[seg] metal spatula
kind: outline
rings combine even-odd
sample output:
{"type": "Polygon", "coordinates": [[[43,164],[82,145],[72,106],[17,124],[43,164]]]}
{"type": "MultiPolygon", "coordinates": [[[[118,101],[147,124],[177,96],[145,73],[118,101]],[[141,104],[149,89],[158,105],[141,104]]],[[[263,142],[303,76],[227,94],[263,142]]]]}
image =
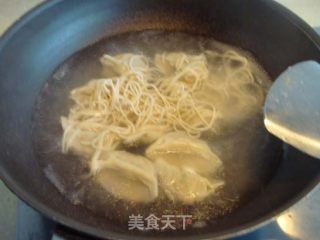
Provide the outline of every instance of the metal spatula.
{"type": "Polygon", "coordinates": [[[310,155],[317,158],[320,158],[320,65],[314,61],[305,61],[290,67],[277,78],[271,88],[267,96],[264,107],[264,123],[269,132],[281,139],[285,142],[310,155]]]}

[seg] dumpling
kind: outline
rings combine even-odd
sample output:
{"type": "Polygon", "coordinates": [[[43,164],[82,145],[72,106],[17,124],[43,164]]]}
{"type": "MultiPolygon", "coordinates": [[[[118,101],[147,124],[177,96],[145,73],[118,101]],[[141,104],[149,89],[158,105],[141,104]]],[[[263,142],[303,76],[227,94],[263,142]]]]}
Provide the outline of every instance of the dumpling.
{"type": "Polygon", "coordinates": [[[64,131],[63,135],[62,148],[62,152],[65,153],[72,151],[72,152],[89,158],[94,153],[94,149],[91,144],[91,142],[95,139],[96,135],[92,132],[88,131],[82,131],[82,130],[75,127],[73,125],[67,118],[63,117],[61,117],[61,124],[64,131]]]}
{"type": "Polygon", "coordinates": [[[143,55],[127,53],[128,54],[120,54],[113,56],[106,54],[103,55],[100,59],[100,61],[103,67],[103,74],[107,77],[121,76],[125,73],[127,73],[133,71],[138,71],[143,73],[147,73],[149,70],[149,61],[147,57],[143,55]]]}
{"type": "MultiPolygon", "coordinates": [[[[165,76],[169,76],[170,77],[162,78],[160,83],[159,88],[163,90],[168,88],[169,85],[172,90],[173,85],[177,86],[178,81],[180,86],[187,87],[191,92],[199,88],[201,84],[200,83],[207,79],[209,73],[208,69],[206,56],[204,54],[196,55],[190,55],[179,52],[175,53],[156,54],[154,59],[154,63],[157,69],[165,76]]],[[[170,94],[176,94],[175,90],[170,94]]]]}
{"type": "Polygon", "coordinates": [[[105,190],[109,192],[117,198],[135,202],[139,202],[144,203],[153,201],[158,195],[158,187],[157,176],[152,162],[150,162],[147,158],[123,151],[112,151],[102,160],[98,160],[96,163],[96,180],[105,190]]]}
{"type": "Polygon", "coordinates": [[[183,132],[172,132],[174,133],[169,133],[161,137],[146,150],[146,156],[150,159],[154,161],[161,158],[164,161],[174,166],[181,167],[191,170],[201,175],[205,175],[215,173],[222,165],[221,161],[217,155],[213,153],[207,144],[203,141],[189,136],[183,132]]]}
{"type": "Polygon", "coordinates": [[[167,125],[150,125],[146,124],[136,129],[136,133],[129,136],[124,140],[124,144],[127,145],[136,145],[141,144],[143,145],[152,143],[160,137],[170,131],[170,127],[167,125]]]}
{"type": "Polygon", "coordinates": [[[223,185],[223,181],[217,180],[211,180],[211,181],[207,178],[203,177],[190,169],[183,168],[179,168],[173,165],[171,165],[161,159],[159,159],[155,162],[155,166],[159,177],[159,182],[160,186],[168,197],[170,200],[181,202],[185,204],[191,204],[198,201],[202,200],[214,192],[219,186],[223,185]]]}
{"type": "MultiPolygon", "coordinates": [[[[71,152],[89,159],[94,155],[97,150],[93,143],[97,138],[97,133],[89,128],[93,126],[89,123],[85,124],[81,127],[65,117],[61,117],[61,123],[63,130],[62,148],[62,152],[65,153],[71,152]]],[[[109,136],[108,140],[108,144],[104,145],[104,150],[101,152],[108,152],[116,149],[121,142],[115,137],[109,136]]]]}

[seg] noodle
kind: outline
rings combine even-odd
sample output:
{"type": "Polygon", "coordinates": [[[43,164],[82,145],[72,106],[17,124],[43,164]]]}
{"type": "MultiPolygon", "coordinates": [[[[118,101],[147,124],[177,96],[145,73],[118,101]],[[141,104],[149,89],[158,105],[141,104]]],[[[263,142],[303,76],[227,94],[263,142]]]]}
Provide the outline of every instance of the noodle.
{"type": "Polygon", "coordinates": [[[233,89],[232,94],[240,98],[245,97],[252,102],[257,101],[255,95],[248,95],[246,88],[248,84],[255,85],[255,80],[250,68],[248,60],[234,51],[227,51],[221,54],[213,51],[207,51],[198,55],[190,55],[178,52],[157,54],[152,58],[137,54],[120,54],[115,56],[105,55],[100,59],[103,66],[103,73],[105,78],[91,80],[85,85],[71,91],[71,98],[75,104],[70,109],[68,117],[61,117],[61,121],[64,132],[62,140],[62,150],[65,154],[71,150],[79,154],[91,158],[93,162],[98,160],[102,152],[108,153],[122,145],[150,144],[163,135],[173,131],[185,131],[189,136],[200,137],[203,132],[208,131],[218,132],[219,127],[216,123],[221,114],[217,109],[219,103],[212,100],[206,91],[211,90],[224,91],[226,98],[230,97],[229,89],[233,89]],[[220,61],[222,68],[217,70],[216,74],[209,69],[207,61],[220,61]],[[223,75],[225,79],[218,77],[223,75]]]}

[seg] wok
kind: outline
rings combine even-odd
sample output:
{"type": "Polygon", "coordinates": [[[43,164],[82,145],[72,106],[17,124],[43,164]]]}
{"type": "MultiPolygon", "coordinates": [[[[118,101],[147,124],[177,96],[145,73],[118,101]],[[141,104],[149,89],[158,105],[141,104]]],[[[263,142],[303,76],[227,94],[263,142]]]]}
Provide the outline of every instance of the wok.
{"type": "Polygon", "coordinates": [[[289,66],[304,60],[320,61],[320,40],[312,29],[296,16],[281,6],[270,0],[197,0],[113,0],[70,1],[53,0],[40,5],[18,21],[0,40],[0,132],[0,177],[14,193],[33,207],[52,219],[73,229],[98,237],[112,239],[195,239],[224,238],[240,235],[265,223],[285,210],[303,197],[320,181],[320,161],[313,158],[273,138],[276,160],[271,173],[263,187],[244,204],[233,212],[201,229],[189,229],[185,231],[145,232],[133,232],[118,225],[113,221],[95,215],[90,211],[78,205],[74,205],[64,198],[43,174],[32,146],[32,114],[35,102],[40,90],[58,66],[76,52],[104,38],[122,33],[152,29],[187,32],[211,36],[218,40],[250,51],[258,60],[273,80],[289,66]]]}

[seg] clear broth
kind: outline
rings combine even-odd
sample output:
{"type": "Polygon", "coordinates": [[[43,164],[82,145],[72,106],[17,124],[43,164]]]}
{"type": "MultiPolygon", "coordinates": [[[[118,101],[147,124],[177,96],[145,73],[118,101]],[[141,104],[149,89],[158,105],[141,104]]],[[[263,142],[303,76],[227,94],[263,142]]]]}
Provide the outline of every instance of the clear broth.
{"type": "MultiPolygon", "coordinates": [[[[263,125],[261,106],[257,107],[256,111],[250,117],[228,130],[221,137],[207,135],[203,138],[221,158],[223,162],[223,177],[225,184],[223,188],[203,201],[189,206],[171,202],[161,192],[159,197],[155,202],[148,204],[137,204],[117,199],[112,196],[99,186],[90,175],[87,161],[78,156],[71,154],[61,154],[62,129],[60,123],[60,116],[67,116],[69,108],[73,105],[68,96],[71,90],[84,84],[91,79],[99,77],[101,70],[99,59],[103,54],[134,53],[141,53],[149,55],[166,51],[182,51],[195,54],[201,52],[203,48],[218,51],[226,48],[234,50],[249,58],[254,64],[254,74],[259,76],[261,87],[267,89],[271,82],[267,74],[248,53],[233,47],[219,43],[212,39],[200,36],[194,36],[183,33],[172,33],[156,31],[148,31],[144,32],[125,34],[107,39],[87,48],[71,57],[57,69],[50,80],[44,86],[38,98],[34,111],[33,119],[34,123],[33,130],[34,149],[40,165],[48,178],[65,197],[74,204],[78,204],[90,209],[94,213],[111,219],[127,228],[128,216],[140,214],[146,217],[152,213],[158,216],[167,214],[174,215],[192,215],[195,221],[201,221],[205,225],[226,215],[245,204],[250,198],[259,193],[270,177],[277,163],[273,147],[273,143],[263,125]]],[[[143,149],[127,149],[139,153],[143,149]]]]}

